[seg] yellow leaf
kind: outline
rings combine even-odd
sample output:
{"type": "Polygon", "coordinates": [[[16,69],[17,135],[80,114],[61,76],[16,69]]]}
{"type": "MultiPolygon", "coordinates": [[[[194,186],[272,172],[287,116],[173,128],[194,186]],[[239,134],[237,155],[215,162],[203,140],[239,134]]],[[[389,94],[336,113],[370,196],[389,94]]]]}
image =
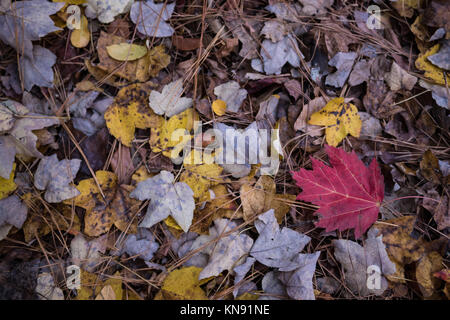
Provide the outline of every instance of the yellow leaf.
{"type": "Polygon", "coordinates": [[[225,114],[227,106],[225,101],[218,99],[212,103],[212,109],[215,114],[219,116],[223,116],[225,114]]]}
{"type": "Polygon", "coordinates": [[[139,202],[129,197],[130,192],[133,187],[124,185],[118,186],[117,182],[117,178],[114,173],[105,171],[96,171],[96,177],[105,195],[105,199],[103,199],[97,186],[93,178],[82,180],[77,187],[81,194],[71,200],[68,200],[64,203],[69,203],[73,200],[75,205],[80,207],[86,209],[84,221],[85,227],[84,232],[90,236],[98,236],[108,231],[114,225],[120,230],[124,232],[132,233],[136,232],[136,227],[137,221],[133,218],[139,207],[139,202]]]}
{"type": "Polygon", "coordinates": [[[195,198],[199,198],[208,192],[209,188],[220,183],[221,181],[220,176],[223,170],[223,168],[216,164],[204,164],[200,165],[186,165],[185,168],[186,170],[181,173],[179,181],[184,182],[193,190],[195,198]]]}
{"type": "Polygon", "coordinates": [[[103,283],[98,277],[96,274],[90,273],[82,269],[81,268],[80,279],[81,285],[80,289],[77,289],[77,295],[76,299],[79,300],[89,300],[100,291],[103,285],[103,283]]]}
{"type": "Polygon", "coordinates": [[[329,101],[323,109],[311,115],[308,124],[326,126],[326,139],[328,144],[335,147],[349,134],[355,137],[359,137],[361,129],[362,122],[358,114],[357,108],[352,104],[344,102],[344,98],[340,97],[341,98],[335,98],[329,101]]]}
{"type": "Polygon", "coordinates": [[[180,227],[172,216],[168,216],[164,221],[165,224],[169,227],[173,228],[177,230],[183,231],[184,230],[180,227]]]}
{"type": "Polygon", "coordinates": [[[447,75],[446,79],[445,79],[443,70],[436,66],[431,63],[427,58],[432,55],[437,53],[440,48],[440,44],[437,44],[431,48],[423,54],[419,55],[415,63],[417,69],[424,71],[424,76],[429,79],[440,85],[445,85],[446,83],[450,83],[450,77],[447,75]]]}
{"type": "Polygon", "coordinates": [[[386,250],[391,261],[395,263],[396,267],[396,271],[395,274],[387,276],[390,281],[403,283],[405,282],[404,265],[406,265],[419,260],[425,252],[425,247],[423,239],[415,239],[411,237],[415,221],[415,216],[403,216],[403,217],[391,219],[383,222],[384,223],[375,223],[372,228],[378,230],[378,235],[383,235],[382,240],[386,246],[386,250]]]}
{"type": "Polygon", "coordinates": [[[436,251],[432,251],[421,259],[417,264],[416,273],[416,278],[420,289],[424,297],[429,297],[439,288],[440,284],[440,280],[432,276],[434,273],[441,270],[443,267],[443,259],[441,255],[436,251]]]}
{"type": "Polygon", "coordinates": [[[88,26],[88,22],[87,18],[83,15],[81,15],[80,24],[80,28],[72,31],[70,39],[72,45],[77,48],[83,48],[87,46],[89,44],[90,40],[90,32],[88,26]]]}
{"type": "Polygon", "coordinates": [[[162,286],[161,290],[162,298],[170,300],[207,300],[208,298],[203,290],[200,286],[201,284],[198,279],[200,273],[202,269],[197,267],[192,266],[179,269],[172,271],[165,279],[162,286]]]}
{"type": "Polygon", "coordinates": [[[148,96],[152,86],[152,83],[138,83],[127,86],[121,89],[118,93],[113,104],[109,107],[104,116],[108,128],[111,134],[127,147],[130,147],[134,137],[135,128],[145,129],[150,127],[157,128],[163,120],[163,118],[155,114],[148,104],[148,96]]]}
{"type": "Polygon", "coordinates": [[[220,218],[227,217],[235,219],[243,217],[235,214],[238,207],[234,200],[234,196],[227,189],[222,183],[211,187],[208,193],[210,195],[210,199],[206,200],[204,208],[195,212],[194,217],[190,231],[202,234],[209,234],[209,228],[212,222],[213,221],[220,218]]]}
{"type": "Polygon", "coordinates": [[[289,201],[294,201],[296,197],[295,195],[283,194],[276,194],[276,185],[271,177],[264,175],[258,180],[254,186],[248,183],[243,184],[240,189],[240,196],[243,209],[243,218],[247,221],[252,221],[257,216],[271,209],[274,209],[274,213],[278,223],[281,223],[284,216],[290,209],[289,201]]]}
{"type": "Polygon", "coordinates": [[[114,44],[106,47],[107,52],[109,56],[116,60],[123,61],[133,61],[138,59],[146,55],[147,51],[147,47],[134,44],[124,43],[114,44]]]}
{"type": "Polygon", "coordinates": [[[11,171],[9,179],[5,179],[2,177],[0,177],[0,199],[6,198],[6,197],[14,191],[17,187],[17,186],[14,182],[14,176],[16,165],[14,162],[12,171],[11,171]]]}
{"type": "Polygon", "coordinates": [[[142,166],[138,168],[132,176],[132,183],[133,185],[137,185],[138,183],[147,179],[154,176],[156,174],[150,173],[149,173],[147,169],[143,164],[142,166]]]}
{"type": "Polygon", "coordinates": [[[165,53],[165,48],[162,44],[151,49],[148,53],[148,59],[149,67],[148,72],[151,78],[152,77],[156,77],[161,70],[169,65],[170,61],[170,57],[169,55],[165,53]]]}
{"type": "Polygon", "coordinates": [[[192,107],[180,113],[173,116],[167,120],[162,121],[159,127],[152,127],[149,143],[153,152],[162,152],[163,155],[170,158],[172,157],[172,150],[175,158],[183,149],[184,145],[191,140],[190,132],[194,126],[194,121],[198,121],[198,115],[192,107]],[[178,148],[174,149],[175,145],[178,148]]]}
{"type": "Polygon", "coordinates": [[[101,31],[97,44],[97,50],[100,62],[97,67],[107,72],[124,78],[130,81],[136,81],[145,82],[151,77],[157,76],[160,70],[166,67],[170,62],[170,56],[165,53],[164,46],[160,45],[147,51],[145,55],[138,59],[133,61],[128,60],[125,64],[121,61],[111,58],[107,51],[107,47],[113,45],[124,43],[126,43],[127,39],[101,31]]]}

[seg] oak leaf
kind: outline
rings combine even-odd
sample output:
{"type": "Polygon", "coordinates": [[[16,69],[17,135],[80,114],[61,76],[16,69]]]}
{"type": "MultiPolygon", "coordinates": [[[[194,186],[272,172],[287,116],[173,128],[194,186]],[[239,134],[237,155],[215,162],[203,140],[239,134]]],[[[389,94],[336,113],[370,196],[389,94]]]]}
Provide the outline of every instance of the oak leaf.
{"type": "Polygon", "coordinates": [[[326,146],[326,150],[332,167],[327,166],[321,161],[311,158],[313,170],[301,169],[297,172],[292,172],[294,178],[303,191],[296,199],[314,203],[320,207],[316,213],[321,216],[316,225],[327,229],[325,231],[355,229],[355,238],[358,238],[376,221],[381,203],[384,197],[384,182],[376,159],[372,160],[371,165],[367,168],[354,152],[348,153],[342,149],[326,146]]]}

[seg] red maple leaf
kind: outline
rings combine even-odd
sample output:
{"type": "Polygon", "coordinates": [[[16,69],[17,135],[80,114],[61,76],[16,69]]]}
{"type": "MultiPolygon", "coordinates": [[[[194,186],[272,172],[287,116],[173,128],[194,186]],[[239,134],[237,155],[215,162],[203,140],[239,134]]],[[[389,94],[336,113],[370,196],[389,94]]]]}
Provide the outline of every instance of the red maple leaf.
{"type": "Polygon", "coordinates": [[[327,229],[325,231],[355,229],[355,237],[359,238],[377,219],[381,203],[384,197],[384,182],[377,162],[374,158],[367,168],[354,152],[348,153],[342,149],[326,146],[326,150],[332,167],[327,166],[321,161],[311,158],[313,170],[301,169],[297,172],[291,172],[298,185],[303,190],[296,198],[319,206],[319,210],[315,213],[319,215],[319,220],[315,225],[327,229]]]}

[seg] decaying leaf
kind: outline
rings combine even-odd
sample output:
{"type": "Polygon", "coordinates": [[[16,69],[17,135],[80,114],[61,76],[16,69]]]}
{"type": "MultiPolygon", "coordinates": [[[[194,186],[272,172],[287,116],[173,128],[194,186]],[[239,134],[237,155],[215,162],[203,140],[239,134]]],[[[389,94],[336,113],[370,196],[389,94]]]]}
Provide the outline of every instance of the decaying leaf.
{"type": "Polygon", "coordinates": [[[193,217],[193,212],[195,208],[194,198],[193,197],[194,193],[190,187],[185,183],[181,182],[174,183],[174,177],[172,173],[163,170],[157,175],[138,183],[137,187],[129,196],[141,200],[151,200],[146,215],[140,225],[140,227],[149,228],[155,224],[167,218],[169,215],[173,217],[180,227],[187,233],[191,225],[193,217]]]}
{"type": "Polygon", "coordinates": [[[9,197],[0,200],[0,240],[3,240],[8,234],[10,230],[13,226],[19,229],[21,228],[27,217],[27,207],[17,196],[13,195],[9,197]]]}
{"type": "Polygon", "coordinates": [[[131,19],[136,25],[139,32],[149,37],[169,37],[174,33],[174,29],[166,22],[171,16],[175,7],[175,3],[156,3],[152,0],[147,0],[145,1],[137,1],[132,5],[130,15],[131,19]]]}
{"type": "Polygon", "coordinates": [[[352,103],[346,103],[344,98],[334,98],[327,103],[323,109],[311,115],[308,124],[315,125],[321,125],[326,126],[326,139],[328,144],[335,147],[349,134],[355,137],[359,137],[361,129],[362,122],[358,114],[358,109],[352,103]]]}
{"type": "Polygon", "coordinates": [[[391,281],[404,283],[405,281],[404,266],[413,262],[417,261],[421,258],[425,251],[424,241],[421,239],[414,239],[411,235],[414,228],[415,218],[414,216],[405,216],[388,220],[383,223],[378,223],[373,226],[369,232],[374,234],[374,236],[382,235],[382,241],[386,246],[386,250],[391,261],[395,263],[396,269],[396,273],[387,278],[391,281]]]}
{"type": "Polygon", "coordinates": [[[59,161],[56,154],[48,157],[44,157],[39,163],[38,167],[34,176],[34,185],[39,190],[45,190],[44,198],[47,202],[54,203],[58,203],[64,200],[70,199],[80,194],[80,192],[74,187],[71,184],[79,169],[81,164],[81,160],[77,159],[68,160],[66,159],[59,161]]]}
{"type": "Polygon", "coordinates": [[[114,45],[118,45],[122,43],[127,43],[127,39],[101,31],[97,44],[97,49],[100,63],[96,66],[106,72],[122,77],[130,81],[136,81],[144,82],[148,80],[150,76],[156,76],[161,69],[167,66],[170,61],[170,56],[164,53],[164,48],[162,45],[155,47],[150,50],[143,56],[137,60],[124,62],[111,58],[108,52],[108,47],[114,45]]]}
{"type": "Polygon", "coordinates": [[[164,87],[161,93],[160,93],[155,90],[152,91],[149,96],[149,104],[155,113],[159,115],[166,115],[167,117],[171,117],[184,111],[192,106],[192,99],[190,98],[181,97],[183,90],[183,79],[179,79],[176,81],[172,82],[164,87]]]}
{"type": "Polygon", "coordinates": [[[119,140],[123,144],[128,147],[130,147],[134,137],[135,128],[141,128],[141,129],[158,127],[162,119],[151,110],[148,105],[148,98],[149,92],[153,86],[152,83],[138,83],[127,86],[121,89],[116,96],[113,104],[109,107],[104,116],[105,118],[106,124],[111,134],[119,140]]]}
{"type": "Polygon", "coordinates": [[[152,151],[156,153],[161,152],[165,156],[171,159],[174,163],[176,162],[181,163],[183,159],[178,161],[179,152],[183,151],[184,146],[191,140],[191,130],[194,129],[194,124],[198,119],[198,115],[192,107],[178,114],[173,116],[167,120],[162,120],[159,126],[151,127],[151,136],[149,142],[152,151]]]}
{"type": "Polygon", "coordinates": [[[209,234],[200,236],[196,239],[192,245],[191,250],[195,250],[199,248],[204,248],[199,252],[208,255],[208,263],[200,273],[199,275],[199,279],[205,279],[213,276],[217,276],[224,270],[229,270],[230,272],[237,266],[243,263],[243,258],[247,255],[253,244],[253,239],[246,234],[237,230],[237,223],[226,219],[218,219],[214,221],[214,226],[210,227],[209,234]],[[231,230],[236,230],[232,232],[231,230]]]}
{"type": "Polygon", "coordinates": [[[416,278],[420,289],[424,297],[428,297],[432,296],[435,291],[440,287],[440,282],[437,278],[433,277],[433,274],[439,271],[443,268],[443,259],[441,255],[436,251],[432,251],[422,258],[418,263],[416,269],[416,278]]]}
{"type": "Polygon", "coordinates": [[[130,187],[125,185],[118,185],[117,177],[114,173],[106,171],[96,171],[96,178],[106,198],[103,198],[93,177],[79,182],[77,189],[80,194],[71,201],[67,201],[86,210],[84,221],[85,228],[84,231],[88,236],[98,236],[108,231],[114,224],[120,231],[132,233],[136,232],[137,222],[134,216],[137,212],[139,208],[139,202],[129,197],[130,191],[130,187]]]}
{"type": "Polygon", "coordinates": [[[281,223],[284,217],[290,208],[289,201],[295,201],[295,195],[283,194],[276,194],[276,186],[274,180],[268,176],[265,175],[260,177],[254,186],[247,183],[243,184],[240,189],[240,196],[243,209],[243,218],[247,221],[252,221],[257,216],[271,209],[274,209],[274,213],[278,223],[281,223]]]}
{"type": "Polygon", "coordinates": [[[200,287],[201,283],[199,280],[199,275],[202,269],[197,267],[191,266],[193,267],[186,267],[175,270],[170,273],[165,279],[161,288],[161,298],[172,300],[207,300],[208,298],[205,293],[203,289],[200,287]]]}
{"type": "Polygon", "coordinates": [[[179,182],[184,182],[193,190],[195,198],[203,198],[204,194],[208,192],[209,188],[220,183],[221,181],[220,176],[223,170],[223,168],[216,164],[204,164],[200,165],[186,165],[185,170],[180,176],[179,182]]]}
{"type": "Polygon", "coordinates": [[[437,53],[440,48],[440,44],[436,44],[423,54],[419,55],[415,63],[417,69],[424,71],[424,76],[432,81],[437,84],[445,86],[445,83],[450,83],[450,78],[448,75],[444,76],[443,70],[436,66],[428,60],[429,57],[437,53]]]}
{"type": "Polygon", "coordinates": [[[376,159],[373,159],[369,167],[365,166],[355,153],[347,153],[342,149],[326,146],[326,149],[332,168],[327,166],[321,161],[311,158],[313,170],[309,171],[303,168],[296,172],[292,172],[294,180],[304,191],[298,195],[297,200],[309,201],[320,206],[317,213],[321,216],[316,226],[325,227],[325,231],[355,229],[355,237],[359,238],[377,219],[379,210],[384,197],[384,181],[376,159]]]}
{"type": "Polygon", "coordinates": [[[363,297],[372,294],[381,295],[387,288],[388,284],[385,275],[392,275],[396,272],[395,264],[390,260],[386,251],[386,247],[382,241],[383,236],[375,236],[369,233],[368,237],[362,246],[355,242],[348,240],[333,240],[334,250],[334,254],[336,258],[342,265],[345,270],[345,282],[349,289],[355,293],[363,297]],[[379,283],[372,283],[370,277],[375,271],[381,278],[379,283]],[[368,269],[370,266],[373,270],[368,269]],[[378,268],[378,272],[375,268],[378,268]]]}

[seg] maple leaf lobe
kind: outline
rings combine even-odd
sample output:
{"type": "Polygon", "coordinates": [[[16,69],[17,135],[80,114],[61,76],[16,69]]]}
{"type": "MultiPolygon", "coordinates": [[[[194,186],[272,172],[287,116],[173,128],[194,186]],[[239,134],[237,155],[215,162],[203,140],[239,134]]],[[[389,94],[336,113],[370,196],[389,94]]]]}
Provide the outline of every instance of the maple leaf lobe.
{"type": "Polygon", "coordinates": [[[343,149],[326,146],[326,151],[328,155],[331,167],[316,159],[311,158],[313,170],[301,169],[297,172],[291,172],[298,186],[303,190],[296,199],[310,202],[320,207],[315,214],[319,215],[319,220],[315,225],[325,228],[327,232],[334,230],[341,230],[354,229],[356,238],[360,237],[377,219],[380,205],[384,197],[384,182],[378,164],[374,158],[368,167],[358,158],[355,152],[347,153],[343,149]]]}

